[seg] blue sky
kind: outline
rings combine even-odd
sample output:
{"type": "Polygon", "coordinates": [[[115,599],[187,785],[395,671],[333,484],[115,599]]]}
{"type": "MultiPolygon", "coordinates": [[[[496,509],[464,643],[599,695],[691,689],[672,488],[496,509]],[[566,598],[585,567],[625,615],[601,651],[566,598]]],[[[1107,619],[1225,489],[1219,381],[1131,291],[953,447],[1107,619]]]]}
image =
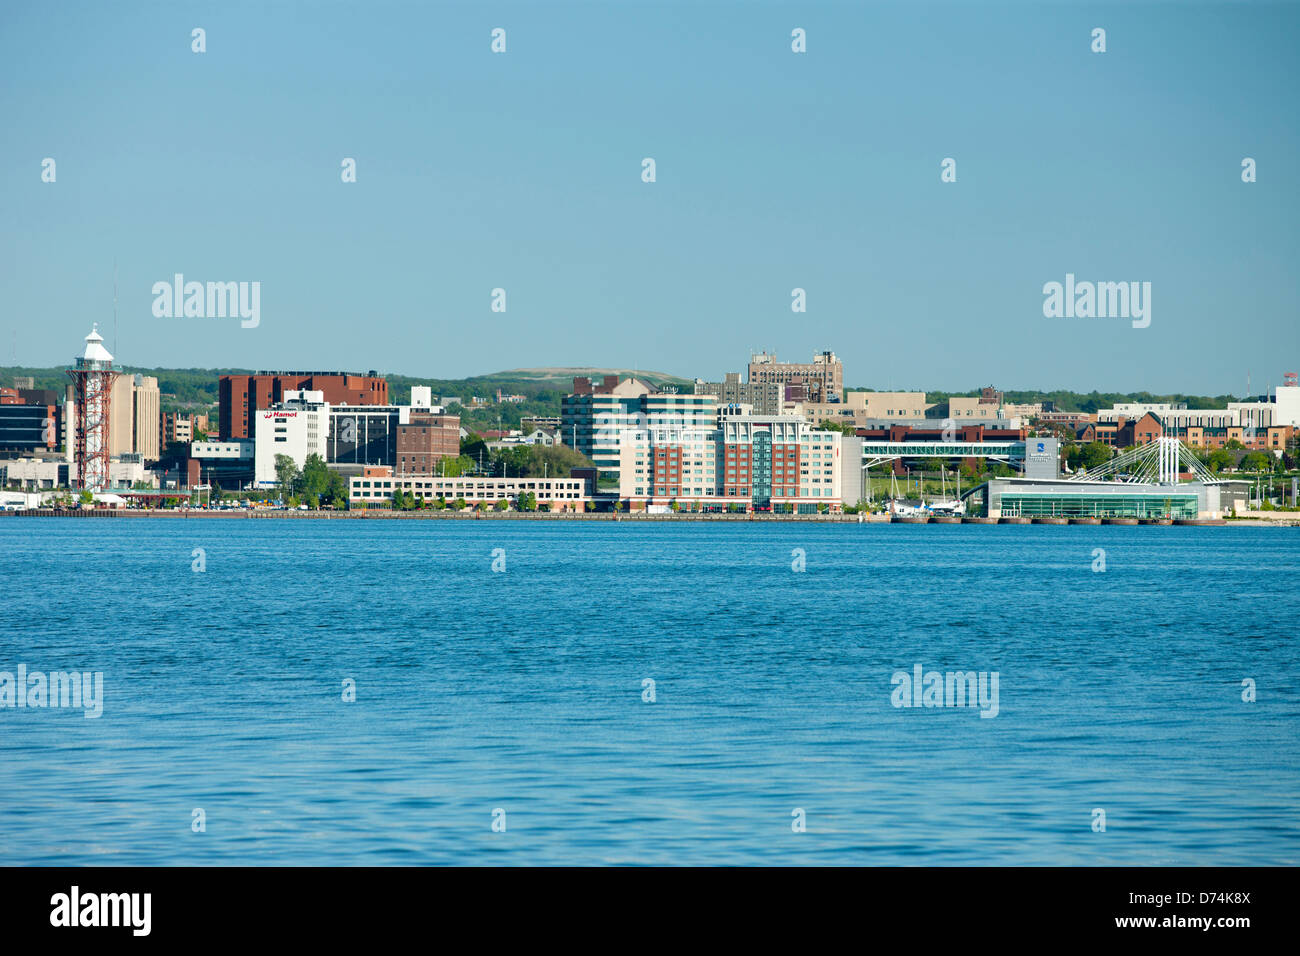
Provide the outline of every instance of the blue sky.
{"type": "Polygon", "coordinates": [[[0,364],[50,365],[68,362],[94,319],[111,339],[113,260],[119,272],[117,358],[126,364],[368,370],[448,378],[525,366],[622,366],[717,378],[763,347],[793,361],[830,347],[844,359],[848,384],[884,388],[1061,388],[1243,393],[1300,366],[1299,8],[1296,4],[646,3],[272,3],[29,4],[0,12],[0,299],[4,312],[0,364]],[[1069,273],[1086,280],[1152,282],[1152,325],[1136,330],[1124,319],[1045,319],[1042,286],[1069,273]],[[188,280],[261,282],[261,325],[244,330],[237,320],[154,318],[152,285],[180,271],[188,280]],[[507,53],[490,53],[491,28],[507,29],[507,53]],[[792,28],[807,30],[808,53],[790,52],[792,28]],[[1092,28],[1107,29],[1107,53],[1090,52],[1092,28]],[[342,158],[357,159],[357,183],[340,182],[342,158]],[[957,159],[957,183],[939,182],[944,157],[957,159]],[[207,53],[191,53],[191,28],[206,29],[207,53]],[[807,290],[807,313],[790,312],[792,288],[807,290]],[[1245,156],[1258,161],[1258,182],[1240,181],[1245,156]],[[641,182],[642,157],[656,159],[657,182],[641,182]],[[56,159],[57,182],[41,182],[43,158],[56,159]],[[489,310],[495,287],[506,289],[507,312],[489,310]]]}

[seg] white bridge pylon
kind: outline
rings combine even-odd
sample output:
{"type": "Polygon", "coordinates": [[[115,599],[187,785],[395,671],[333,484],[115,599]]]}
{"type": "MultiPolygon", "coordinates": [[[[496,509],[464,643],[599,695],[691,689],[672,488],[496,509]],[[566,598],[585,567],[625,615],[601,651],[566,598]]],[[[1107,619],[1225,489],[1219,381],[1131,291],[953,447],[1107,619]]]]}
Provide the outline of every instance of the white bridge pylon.
{"type": "Polygon", "coordinates": [[[1069,477],[1068,481],[1093,481],[1109,479],[1131,483],[1176,484],[1183,470],[1190,472],[1196,480],[1206,483],[1217,483],[1221,482],[1178,438],[1162,437],[1122,453],[1096,469],[1069,477]]]}

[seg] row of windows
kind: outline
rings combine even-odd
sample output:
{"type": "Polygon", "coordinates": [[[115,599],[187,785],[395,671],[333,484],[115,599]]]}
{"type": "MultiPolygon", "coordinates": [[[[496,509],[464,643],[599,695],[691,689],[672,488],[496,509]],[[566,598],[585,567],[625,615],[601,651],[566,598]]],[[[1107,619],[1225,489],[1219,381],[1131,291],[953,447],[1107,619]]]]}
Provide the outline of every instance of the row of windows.
{"type": "MultiPolygon", "coordinates": [[[[649,486],[649,494],[662,497],[669,496],[715,496],[715,489],[711,487],[678,487],[670,485],[649,486]]],[[[833,497],[833,488],[803,488],[800,492],[793,486],[779,486],[771,488],[772,497],[833,497]]],[[[751,497],[750,488],[747,484],[725,487],[725,497],[751,497]]],[[[634,488],[634,494],[638,496],[647,495],[647,485],[634,488]]]]}
{"type": "MultiPolygon", "coordinates": [[[[470,500],[501,500],[513,498],[517,496],[512,492],[500,490],[491,490],[476,494],[466,494],[448,495],[440,492],[436,494],[430,491],[417,490],[412,493],[414,497],[430,500],[441,498],[448,500],[453,500],[457,497],[464,497],[470,500]]],[[[390,499],[393,493],[374,489],[370,490],[353,488],[351,498],[390,499]]],[[[543,500],[554,500],[577,499],[582,497],[581,493],[560,491],[544,496],[543,500]]]]}
{"type": "MultiPolygon", "coordinates": [[[[482,481],[438,480],[409,481],[397,486],[415,490],[426,489],[458,492],[472,490],[499,490],[504,489],[513,494],[516,490],[533,491],[565,491],[582,490],[584,484],[581,480],[565,481],[526,481],[505,486],[482,481]]],[[[362,488],[394,488],[393,480],[372,480],[353,479],[353,487],[362,488]]]]}

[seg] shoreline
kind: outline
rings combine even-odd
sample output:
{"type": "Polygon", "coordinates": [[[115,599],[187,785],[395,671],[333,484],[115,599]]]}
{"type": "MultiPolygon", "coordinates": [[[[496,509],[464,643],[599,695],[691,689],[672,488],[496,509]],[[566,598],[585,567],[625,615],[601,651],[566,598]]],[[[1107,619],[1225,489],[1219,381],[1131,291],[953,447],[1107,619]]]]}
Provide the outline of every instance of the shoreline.
{"type": "Polygon", "coordinates": [[[301,512],[279,511],[157,511],[126,509],[30,509],[0,512],[0,517],[57,518],[159,518],[173,520],[202,519],[235,520],[368,520],[535,521],[728,522],[889,524],[1062,525],[1119,525],[1279,527],[1300,527],[1300,513],[1280,513],[1278,518],[1264,518],[1257,515],[1241,518],[1159,520],[1129,518],[1066,519],[1061,517],[992,519],[971,517],[941,520],[910,518],[899,520],[880,514],[777,514],[681,513],[659,514],[631,513],[458,512],[316,511],[301,512]]]}

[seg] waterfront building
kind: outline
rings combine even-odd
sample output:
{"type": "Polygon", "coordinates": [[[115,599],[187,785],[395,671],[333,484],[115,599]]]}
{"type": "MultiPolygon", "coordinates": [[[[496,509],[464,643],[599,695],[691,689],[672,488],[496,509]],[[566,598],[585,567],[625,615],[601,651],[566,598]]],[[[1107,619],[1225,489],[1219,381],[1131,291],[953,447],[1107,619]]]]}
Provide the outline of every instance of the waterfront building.
{"type": "MultiPolygon", "coordinates": [[[[931,420],[921,424],[873,423],[872,427],[856,429],[856,437],[861,440],[865,464],[874,465],[891,463],[894,474],[903,475],[909,464],[923,464],[932,458],[955,459],[973,469],[981,458],[1010,464],[1026,462],[1028,428],[1001,421],[955,425],[945,428],[938,421],[931,420]]],[[[1051,474],[1059,474],[1055,452],[1059,442],[1054,438],[1037,438],[1034,443],[1043,445],[1043,454],[1052,460],[1054,469],[1051,474]]]]}
{"type": "Polygon", "coordinates": [[[1220,517],[1223,512],[1218,485],[1189,482],[1173,485],[1154,483],[1127,483],[1111,481],[1079,481],[1067,479],[1050,480],[1013,477],[991,480],[987,486],[987,516],[992,517],[1089,517],[1175,518],[1220,517]]]}
{"type": "Polygon", "coordinates": [[[287,455],[300,470],[309,456],[315,454],[326,458],[330,408],[321,391],[290,391],[285,393],[285,400],[271,408],[259,410],[254,430],[254,481],[258,487],[271,487],[277,484],[276,456],[287,455]]]}
{"type": "Polygon", "coordinates": [[[679,432],[711,431],[716,425],[716,401],[713,395],[680,393],[671,386],[660,388],[635,378],[620,380],[617,375],[606,375],[600,384],[594,384],[588,377],[575,377],[572,393],[562,399],[560,439],[594,461],[603,484],[616,485],[629,462],[630,438],[648,428],[673,429],[679,432]]]}
{"type": "Polygon", "coordinates": [[[714,394],[697,392],[688,394],[610,375],[599,386],[584,378],[574,379],[574,393],[564,399],[560,438],[593,459],[602,486],[632,509],[667,510],[674,506],[695,510],[720,510],[732,507],[801,511],[838,508],[842,502],[842,435],[821,430],[798,415],[761,415],[746,403],[717,404],[714,394]]]}
{"type": "Polygon", "coordinates": [[[344,405],[330,407],[328,415],[328,430],[325,460],[331,464],[355,466],[364,465],[395,465],[397,458],[397,439],[399,426],[410,421],[411,407],[392,405],[344,405]]]}
{"type": "Polygon", "coordinates": [[[255,480],[261,486],[275,483],[274,455],[288,454],[300,469],[309,454],[319,454],[329,467],[346,475],[357,474],[366,466],[386,466],[407,474],[435,474],[443,458],[459,455],[460,429],[459,416],[446,414],[442,407],[432,404],[429,387],[415,386],[412,390],[413,405],[331,404],[322,391],[290,390],[284,393],[285,400],[259,413],[258,424],[274,423],[266,436],[253,432],[255,480]]]}
{"type": "MultiPolygon", "coordinates": [[[[28,490],[42,490],[78,487],[77,462],[67,460],[61,455],[44,455],[0,461],[0,484],[16,484],[28,490]]],[[[140,482],[149,482],[150,478],[140,457],[132,452],[109,461],[103,477],[92,490],[107,488],[129,488],[140,482]]]]}
{"type": "Polygon", "coordinates": [[[241,489],[255,481],[255,441],[247,439],[234,439],[226,441],[194,441],[189,446],[190,458],[187,467],[188,484],[215,483],[228,490],[241,489]]]}
{"type": "Polygon", "coordinates": [[[502,501],[514,504],[520,494],[529,493],[534,495],[539,506],[545,505],[552,511],[578,512],[584,510],[588,499],[588,481],[581,477],[562,477],[536,478],[468,476],[444,477],[429,475],[395,475],[389,468],[367,468],[363,474],[349,478],[349,507],[390,505],[395,490],[399,489],[417,499],[431,502],[443,498],[448,504],[462,498],[470,507],[482,504],[494,505],[502,501]]]}
{"type": "Polygon", "coordinates": [[[1213,475],[1182,442],[1172,437],[1159,437],[1119,454],[1098,468],[1067,478],[1055,478],[1026,469],[1024,477],[993,479],[974,493],[983,498],[989,518],[1015,517],[1188,519],[1221,517],[1229,504],[1224,487],[1229,484],[1213,475]],[[1192,481],[1180,480],[1189,473],[1192,481]]]}
{"type": "Polygon", "coordinates": [[[620,472],[619,497],[633,510],[667,511],[674,505],[683,510],[722,510],[734,507],[805,513],[838,509],[842,502],[842,436],[837,432],[818,430],[798,416],[756,416],[749,406],[736,404],[720,407],[715,425],[689,427],[654,425],[628,435],[621,450],[624,466],[620,472]]]}

